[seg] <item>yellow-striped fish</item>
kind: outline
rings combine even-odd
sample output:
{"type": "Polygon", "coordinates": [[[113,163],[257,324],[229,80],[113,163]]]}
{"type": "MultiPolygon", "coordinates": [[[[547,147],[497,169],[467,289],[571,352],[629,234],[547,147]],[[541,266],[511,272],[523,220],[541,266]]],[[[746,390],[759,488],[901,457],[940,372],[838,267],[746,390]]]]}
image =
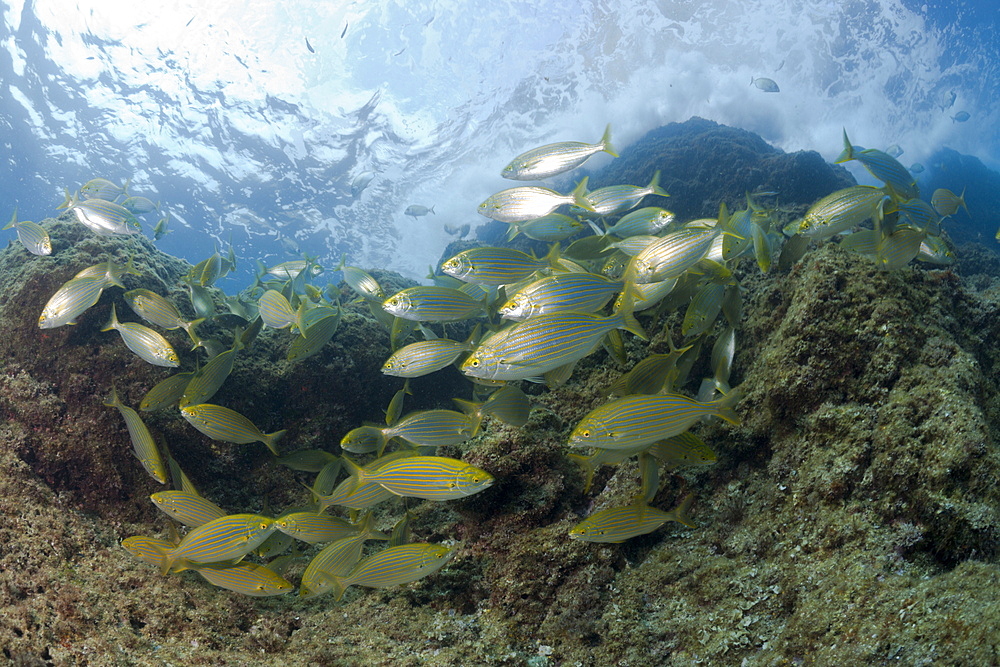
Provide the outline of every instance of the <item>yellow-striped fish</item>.
{"type": "Polygon", "coordinates": [[[516,427],[522,427],[527,423],[530,412],[530,403],[526,394],[516,386],[506,385],[496,390],[483,403],[476,403],[455,398],[453,400],[466,414],[481,422],[486,416],[492,416],[509,425],[516,427]]]}
{"type": "Polygon", "coordinates": [[[134,453],[148,473],[157,481],[165,484],[169,479],[167,469],[154,440],[148,429],[136,411],[121,402],[116,390],[113,386],[111,395],[103,404],[109,407],[116,407],[124,418],[130,437],[134,453]]]}
{"type": "Polygon", "coordinates": [[[887,198],[886,191],[882,188],[860,185],[836,191],[822,198],[811,206],[802,219],[794,221],[783,229],[784,233],[788,236],[795,234],[806,236],[818,241],[827,239],[858,225],[867,220],[882,217],[883,206],[887,198]]]}
{"type": "Polygon", "coordinates": [[[614,295],[623,289],[624,283],[591,273],[561,273],[536,280],[522,288],[509,298],[498,310],[502,319],[521,321],[540,315],[561,312],[596,312],[605,306],[614,295]]]}
{"type": "Polygon", "coordinates": [[[884,182],[886,186],[903,199],[919,198],[919,190],[913,177],[902,164],[886,152],[876,149],[865,149],[851,144],[845,129],[843,133],[843,150],[834,163],[838,164],[851,160],[857,160],[876,178],[884,182]]]}
{"type": "Polygon", "coordinates": [[[277,329],[286,328],[296,323],[296,314],[289,303],[287,298],[276,290],[267,290],[261,296],[258,301],[259,314],[265,326],[277,329]]]}
{"type": "Polygon", "coordinates": [[[559,245],[554,244],[548,254],[541,259],[516,249],[501,247],[478,247],[463,251],[445,261],[441,266],[442,272],[469,283],[484,285],[500,285],[516,283],[526,278],[536,271],[549,267],[559,267],[559,245]]]}
{"type": "Polygon", "coordinates": [[[585,177],[569,195],[562,195],[548,188],[536,186],[524,186],[507,189],[492,195],[479,205],[478,211],[481,215],[501,222],[514,223],[540,218],[551,213],[560,206],[566,204],[574,204],[592,212],[593,208],[585,196],[587,179],[585,177]]]}
{"type": "Polygon", "coordinates": [[[266,566],[248,562],[225,567],[197,567],[193,568],[205,579],[216,586],[245,595],[257,597],[281,595],[294,591],[294,586],[282,577],[266,566]]]}
{"type": "Polygon", "coordinates": [[[236,337],[232,348],[213,357],[192,376],[178,402],[180,408],[190,405],[196,405],[205,403],[214,396],[231,373],[234,364],[236,352],[241,348],[241,340],[236,337]]]}
{"type": "Polygon", "coordinates": [[[264,434],[247,418],[234,410],[213,404],[187,405],[180,410],[183,417],[200,432],[212,439],[239,444],[247,444],[253,442],[260,442],[266,445],[275,456],[280,456],[277,445],[287,431],[283,430],[268,434],[264,434]]]}
{"type": "Polygon", "coordinates": [[[323,306],[309,310],[308,325],[299,328],[303,335],[296,337],[289,346],[286,356],[287,361],[300,361],[317,353],[330,341],[338,328],[342,317],[342,312],[340,308],[331,308],[323,306]]]}
{"type": "Polygon", "coordinates": [[[169,490],[153,493],[150,497],[156,507],[176,521],[190,528],[194,528],[227,515],[226,511],[212,502],[196,493],[176,490],[169,490]]]}
{"type": "Polygon", "coordinates": [[[461,371],[467,375],[492,380],[514,380],[534,378],[576,362],[596,349],[606,334],[616,329],[625,329],[646,340],[645,332],[632,315],[630,303],[609,318],[589,313],[565,312],[542,315],[514,324],[483,341],[461,365],[461,371]]]}
{"type": "Polygon", "coordinates": [[[162,567],[163,573],[179,571],[190,568],[192,563],[219,563],[243,558],[263,542],[274,530],[274,519],[254,514],[235,514],[225,516],[206,523],[189,531],[177,546],[166,554],[162,567]]]}
{"type": "Polygon", "coordinates": [[[580,166],[596,153],[605,152],[614,157],[618,156],[611,142],[611,127],[609,123],[600,140],[594,144],[572,141],[557,142],[532,149],[515,157],[500,173],[503,178],[525,181],[540,180],[572,170],[580,166]]]}
{"type": "Polygon", "coordinates": [[[413,543],[384,549],[364,559],[345,577],[333,576],[331,589],[336,599],[340,601],[346,588],[354,585],[375,588],[386,588],[416,581],[439,570],[450,560],[454,553],[451,548],[441,545],[425,543],[413,543]]]}
{"type": "Polygon", "coordinates": [[[118,322],[115,304],[112,304],[111,320],[100,331],[118,330],[126,346],[145,361],[153,365],[164,367],[177,367],[180,363],[179,358],[169,343],[162,335],[143,325],[131,322],[118,322]]]}
{"type": "Polygon", "coordinates": [[[123,540],[121,546],[131,554],[144,562],[156,566],[161,566],[168,553],[176,547],[176,543],[162,539],[143,536],[133,536],[123,540]]]}
{"type": "MultiPolygon", "coordinates": [[[[315,495],[315,500],[318,505],[318,513],[322,513],[333,504],[351,509],[367,509],[379,503],[392,498],[393,494],[384,487],[374,482],[362,482],[358,476],[354,475],[343,481],[328,495],[315,495]]],[[[365,465],[363,469],[366,473],[375,471],[379,465],[418,454],[415,450],[397,450],[365,465]]],[[[348,458],[343,457],[346,466],[348,458]]]]}
{"type": "Polygon", "coordinates": [[[590,210],[597,215],[604,216],[617,214],[636,207],[646,195],[658,195],[664,197],[669,197],[668,193],[659,186],[660,171],[656,170],[648,186],[615,185],[599,188],[586,194],[585,198],[590,205],[590,210]]]}
{"type": "Polygon", "coordinates": [[[46,256],[52,253],[51,240],[46,230],[37,223],[30,221],[18,221],[16,206],[11,220],[3,229],[14,228],[19,241],[30,253],[40,256],[46,256]]]}
{"type": "Polygon", "coordinates": [[[737,425],[740,420],[731,407],[742,397],[737,389],[725,396],[709,402],[701,402],[680,394],[634,395],[621,398],[610,402],[593,410],[580,421],[570,435],[569,444],[576,447],[621,448],[632,448],[683,433],[702,417],[715,416],[737,425]]]}
{"type": "Polygon", "coordinates": [[[606,509],[595,513],[574,526],[569,533],[570,538],[583,541],[602,543],[620,543],[634,537],[652,532],[671,520],[692,528],[696,527],[687,514],[694,497],[688,494],[674,511],[666,512],[650,506],[638,498],[631,505],[606,509]]]}
{"type": "Polygon", "coordinates": [[[62,285],[47,302],[38,320],[38,326],[42,329],[56,328],[68,324],[75,324],[78,317],[97,302],[108,283],[103,276],[91,277],[73,278],[62,285]]]}
{"type": "Polygon", "coordinates": [[[187,386],[195,372],[184,372],[175,374],[163,380],[150,389],[140,402],[139,408],[143,411],[154,411],[169,408],[177,405],[187,386]]]}
{"type": "Polygon", "coordinates": [[[385,311],[395,316],[406,320],[428,322],[448,322],[464,320],[485,312],[486,302],[475,299],[464,292],[454,288],[433,286],[416,286],[405,289],[386,299],[381,306],[385,311]]]}
{"type": "Polygon", "coordinates": [[[278,530],[299,540],[311,544],[315,544],[333,541],[357,535],[358,527],[339,517],[331,517],[311,512],[295,512],[279,516],[275,521],[275,525],[278,530]]]}
{"type": "Polygon", "coordinates": [[[407,378],[423,376],[449,366],[464,352],[471,351],[472,347],[468,342],[461,342],[443,338],[438,338],[429,340],[415,342],[401,348],[392,354],[381,367],[382,374],[407,378]]]}
{"type": "Polygon", "coordinates": [[[411,456],[378,465],[369,472],[348,461],[348,469],[352,476],[357,476],[359,485],[369,482],[378,483],[396,495],[439,501],[461,498],[478,493],[491,486],[494,480],[490,474],[463,461],[446,457],[428,456],[411,456]]]}
{"type": "Polygon", "coordinates": [[[710,249],[714,240],[723,231],[715,227],[702,227],[685,227],[665,235],[647,246],[631,259],[623,277],[626,282],[647,283],[658,282],[677,278],[700,261],[710,249]]]}
{"type": "Polygon", "coordinates": [[[134,289],[125,292],[123,295],[129,305],[135,313],[148,322],[159,327],[170,330],[181,328],[185,330],[194,343],[198,343],[198,338],[194,333],[193,328],[204,320],[200,319],[189,321],[184,320],[176,306],[164,297],[148,289],[134,289]]]}
{"type": "Polygon", "coordinates": [[[943,217],[954,215],[961,206],[969,215],[969,212],[964,198],[965,192],[964,188],[962,194],[957,196],[950,190],[943,188],[939,188],[932,193],[931,205],[938,214],[943,217]]]}

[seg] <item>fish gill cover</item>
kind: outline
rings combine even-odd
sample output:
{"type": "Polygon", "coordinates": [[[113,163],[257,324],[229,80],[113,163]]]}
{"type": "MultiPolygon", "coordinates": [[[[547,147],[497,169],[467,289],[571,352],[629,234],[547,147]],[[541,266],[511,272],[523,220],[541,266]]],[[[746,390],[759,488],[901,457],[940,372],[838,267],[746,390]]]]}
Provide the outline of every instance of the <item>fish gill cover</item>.
{"type": "MultiPolygon", "coordinates": [[[[31,200],[54,251],[37,257],[15,240],[1,253],[4,453],[3,633],[5,657],[17,662],[272,662],[278,654],[291,662],[589,664],[749,660],[840,664],[888,655],[914,663],[942,658],[981,663],[996,649],[988,630],[995,605],[997,537],[994,378],[996,257],[987,247],[949,244],[949,233],[980,224],[979,210],[936,188],[904,193],[912,184],[874,180],[859,205],[850,174],[811,152],[782,153],[752,133],[697,119],[662,127],[633,143],[614,142],[622,157],[593,172],[567,208],[587,229],[559,246],[526,245],[539,259],[524,283],[564,271],[602,272],[623,283],[612,310],[497,323],[498,293],[474,278],[510,269],[511,253],[465,253],[481,264],[445,286],[478,304],[457,323],[388,318],[375,293],[396,294],[413,282],[352,257],[348,285],[324,285],[336,261],[230,253],[231,245],[198,246],[195,266],[176,259],[128,224],[108,233],[120,210],[66,194],[67,212],[52,220],[58,196],[31,200]],[[401,382],[378,371],[391,352],[413,341],[446,337],[482,357],[485,350],[532,383],[510,385],[486,398],[451,367],[401,382]],[[625,255],[604,232],[620,213],[601,220],[590,215],[587,193],[612,185],[619,196],[658,182],[670,195],[643,199],[682,212],[625,255]],[[151,477],[151,452],[166,460],[187,530],[172,530],[148,494],[166,488],[151,477]],[[170,306],[129,314],[132,345],[100,327],[129,312],[122,288],[163,294],[170,306]],[[173,372],[148,363],[165,338],[181,359],[180,382],[160,383],[173,372]],[[253,286],[241,291],[231,271],[260,258],[253,286]],[[579,350],[564,343],[596,333],[610,335],[579,350]],[[38,313],[52,304],[54,326],[39,329],[38,313]],[[317,549],[336,536],[316,578],[317,549]],[[351,585],[393,589],[373,594],[344,593],[351,585]],[[156,386],[158,410],[142,409],[156,386]],[[302,603],[287,595],[301,579],[302,603]]],[[[101,202],[145,196],[140,184],[89,177],[63,183],[101,202]]],[[[848,145],[884,166],[895,152],[848,145]]],[[[469,214],[489,194],[461,198],[469,214]]],[[[849,126],[854,142],[873,140],[849,126]]],[[[496,173],[520,148],[496,160],[496,173]]]]}

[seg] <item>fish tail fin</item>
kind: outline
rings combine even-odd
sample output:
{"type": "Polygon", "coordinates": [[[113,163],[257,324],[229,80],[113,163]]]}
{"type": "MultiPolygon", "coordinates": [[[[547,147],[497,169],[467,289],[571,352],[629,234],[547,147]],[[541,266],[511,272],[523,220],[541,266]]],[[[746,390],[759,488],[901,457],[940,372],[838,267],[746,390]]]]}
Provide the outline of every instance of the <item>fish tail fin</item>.
{"type": "MultiPolygon", "coordinates": [[[[203,345],[204,341],[195,331],[195,327],[205,321],[208,318],[199,318],[186,322],[182,322],[181,326],[185,331],[193,343],[192,351],[203,345]]],[[[240,340],[241,336],[237,336],[235,340],[240,340]]]]}
{"type": "Polygon", "coordinates": [[[18,210],[16,205],[14,210],[9,223],[2,228],[4,230],[9,229],[17,225],[17,212],[18,210]]]}
{"type": "Polygon", "coordinates": [[[517,427],[524,426],[530,415],[530,402],[526,394],[515,386],[509,385],[494,393],[485,403],[485,413],[493,416],[507,424],[517,427]],[[499,392],[505,392],[511,397],[506,400],[490,400],[501,394],[499,392]]]}
{"type": "Polygon", "coordinates": [[[617,328],[622,328],[632,333],[643,340],[649,341],[648,336],[641,325],[633,314],[635,299],[633,286],[630,282],[626,284],[621,296],[620,305],[615,313],[622,318],[622,324],[617,328]]]}
{"type": "Polygon", "coordinates": [[[587,223],[591,228],[594,232],[595,235],[602,236],[607,236],[607,229],[603,230],[592,220],[587,219],[587,223]]]}
{"type": "Polygon", "coordinates": [[[436,205],[432,205],[429,209],[429,213],[437,215],[434,209],[436,205]]]}
{"type": "Polygon", "coordinates": [[[556,269],[565,269],[566,267],[561,264],[560,245],[557,241],[550,248],[548,252],[543,259],[549,267],[556,269]]]}
{"type": "Polygon", "coordinates": [[[689,494],[684,497],[676,508],[670,512],[671,520],[678,522],[688,527],[694,528],[698,526],[692,522],[689,512],[694,499],[694,494],[689,494]]]}
{"type": "Polygon", "coordinates": [[[514,224],[510,224],[506,238],[507,241],[511,241],[519,235],[521,231],[519,227],[514,224]]]}
{"type": "Polygon", "coordinates": [[[584,475],[584,493],[588,493],[592,485],[594,476],[599,466],[593,462],[594,457],[574,453],[570,453],[566,455],[581,467],[584,475]]]}
{"type": "Polygon", "coordinates": [[[854,153],[853,146],[850,141],[846,132],[846,128],[843,128],[843,140],[844,148],[840,155],[835,159],[834,163],[839,164],[854,159],[854,153]]]}
{"type": "Polygon", "coordinates": [[[735,412],[734,407],[743,397],[744,392],[738,387],[732,389],[719,398],[710,403],[716,408],[715,415],[734,425],[739,425],[741,422],[739,415],[735,412]]]}
{"type": "Polygon", "coordinates": [[[576,205],[588,211],[595,212],[594,207],[586,197],[587,187],[589,176],[585,176],[577,185],[571,193],[572,196],[576,205]]]}
{"type": "Polygon", "coordinates": [[[342,253],[340,260],[336,267],[332,270],[337,271],[341,271],[346,265],[346,253],[342,253]]]}
{"type": "Polygon", "coordinates": [[[470,417],[474,417],[481,414],[480,410],[484,404],[457,398],[453,398],[452,400],[464,414],[470,417]]]}
{"type": "Polygon", "coordinates": [[[344,584],[344,578],[331,575],[326,575],[330,585],[330,590],[336,601],[340,601],[342,598],[348,586],[344,584]]]}
{"type": "Polygon", "coordinates": [[[603,152],[605,152],[615,157],[619,157],[619,155],[611,142],[611,124],[609,123],[606,127],[602,137],[599,143],[602,147],[603,152]]]}
{"type": "Polygon", "coordinates": [[[111,394],[104,400],[103,405],[110,407],[118,407],[122,405],[121,401],[117,393],[116,388],[113,383],[111,389],[111,394]]]}
{"type": "Polygon", "coordinates": [[[101,330],[103,332],[109,331],[116,328],[119,323],[116,312],[116,304],[112,302],[112,309],[110,319],[108,322],[101,330]]]}
{"type": "Polygon", "coordinates": [[[961,195],[959,195],[958,200],[960,206],[966,211],[967,215],[971,216],[964,197],[968,186],[964,186],[961,195]]]}
{"type": "Polygon", "coordinates": [[[132,195],[127,190],[131,184],[131,177],[128,177],[124,183],[122,187],[122,195],[127,198],[132,195]]]}
{"type": "Polygon", "coordinates": [[[64,187],[64,199],[62,203],[56,207],[56,210],[66,209],[68,208],[77,201],[77,197],[76,192],[71,196],[67,188],[64,187]]]}
{"type": "Polygon", "coordinates": [[[652,194],[668,197],[670,196],[659,184],[661,173],[660,169],[656,171],[647,187],[650,189],[652,194]]]}
{"type": "Polygon", "coordinates": [[[264,435],[264,443],[276,457],[281,456],[277,446],[279,442],[287,432],[287,430],[281,430],[273,433],[264,435]]]}

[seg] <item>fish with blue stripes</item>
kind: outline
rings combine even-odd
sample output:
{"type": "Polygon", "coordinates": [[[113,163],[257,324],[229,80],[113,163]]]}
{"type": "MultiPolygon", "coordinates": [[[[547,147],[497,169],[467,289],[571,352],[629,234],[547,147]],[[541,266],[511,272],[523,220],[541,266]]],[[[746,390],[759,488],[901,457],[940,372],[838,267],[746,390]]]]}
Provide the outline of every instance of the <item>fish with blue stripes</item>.
{"type": "Polygon", "coordinates": [[[358,535],[358,527],[345,519],[338,517],[332,517],[307,511],[284,514],[275,519],[275,525],[278,530],[296,539],[312,544],[324,543],[358,535]]]}
{"type": "Polygon", "coordinates": [[[116,305],[112,304],[111,319],[100,331],[115,330],[119,332],[125,345],[133,352],[145,361],[155,366],[168,367],[176,367],[180,365],[180,359],[170,344],[162,335],[151,329],[138,323],[117,321],[116,305]]]}
{"type": "Polygon", "coordinates": [[[603,216],[612,215],[630,210],[639,204],[646,195],[670,196],[659,184],[660,173],[658,169],[654,174],[649,184],[645,186],[615,185],[600,188],[585,194],[585,199],[590,205],[589,211],[596,215],[603,216]]]}
{"type": "Polygon", "coordinates": [[[242,414],[225,407],[211,404],[184,405],[180,410],[182,416],[200,432],[214,440],[239,444],[258,442],[264,443],[275,456],[280,456],[277,444],[287,431],[281,430],[268,434],[264,433],[242,414]]]}
{"type": "Polygon", "coordinates": [[[510,223],[506,241],[510,241],[522,234],[531,239],[550,243],[564,240],[574,235],[583,229],[584,225],[576,219],[561,213],[551,213],[543,217],[516,223],[510,223]]]}
{"type": "Polygon", "coordinates": [[[876,149],[861,149],[851,144],[845,129],[843,133],[844,149],[833,163],[840,164],[847,161],[858,160],[872,176],[881,181],[895,194],[902,199],[919,198],[919,190],[913,177],[901,163],[893,157],[883,151],[876,149]]]}
{"type": "Polygon", "coordinates": [[[456,398],[452,400],[468,415],[477,421],[481,421],[488,416],[492,416],[509,425],[516,427],[523,427],[529,419],[531,406],[528,396],[519,388],[513,385],[505,385],[492,393],[485,401],[478,403],[456,398]]]}
{"type": "Polygon", "coordinates": [[[166,466],[152,435],[136,411],[122,403],[113,385],[110,397],[104,402],[105,406],[117,408],[125,421],[135,456],[154,480],[165,484],[169,479],[166,466]]]}
{"type": "Polygon", "coordinates": [[[79,222],[99,236],[126,235],[136,234],[140,232],[142,226],[132,213],[120,205],[104,199],[88,199],[81,202],[75,195],[71,198],[67,195],[68,203],[65,207],[74,214],[79,222]]]}
{"type": "Polygon", "coordinates": [[[508,223],[522,222],[542,217],[551,213],[561,205],[574,204],[588,211],[593,211],[593,208],[585,196],[586,180],[584,178],[570,194],[562,195],[552,189],[538,186],[524,186],[507,189],[492,195],[479,205],[478,212],[485,217],[508,223]]]}
{"type": "Polygon", "coordinates": [[[860,185],[838,190],[818,200],[807,211],[804,217],[789,224],[783,230],[787,236],[798,234],[817,240],[825,240],[859,225],[868,219],[881,219],[888,196],[883,188],[860,185]]]}
{"type": "Polygon", "coordinates": [[[52,253],[51,240],[47,231],[40,225],[31,221],[19,221],[17,217],[17,210],[16,206],[10,221],[3,229],[14,228],[19,241],[30,253],[40,256],[46,256],[52,253]]]}
{"type": "Polygon", "coordinates": [[[196,405],[208,402],[217,392],[231,373],[234,365],[236,353],[242,347],[240,339],[236,336],[232,348],[214,356],[192,375],[177,403],[180,408],[190,405],[196,405]]]}
{"type": "Polygon", "coordinates": [[[716,227],[685,227],[665,235],[648,245],[630,260],[623,277],[624,280],[639,283],[654,283],[677,278],[696,265],[706,255],[717,235],[723,231],[716,227]]]}
{"type": "Polygon", "coordinates": [[[448,322],[464,320],[483,313],[486,308],[485,301],[481,301],[458,289],[448,287],[430,286],[415,286],[404,289],[385,300],[382,305],[385,311],[399,318],[412,321],[433,322],[448,322]]]}
{"type": "Polygon", "coordinates": [[[961,195],[955,195],[951,190],[944,188],[939,188],[934,191],[931,198],[931,205],[938,214],[943,217],[947,217],[955,214],[959,207],[963,208],[969,215],[969,211],[965,201],[965,190],[964,188],[961,195]]]}
{"type": "Polygon", "coordinates": [[[245,562],[225,567],[208,566],[191,568],[198,572],[202,577],[215,586],[245,595],[256,597],[283,595],[294,591],[294,586],[281,576],[265,565],[249,562],[245,562]]]}
{"type": "Polygon", "coordinates": [[[244,513],[224,516],[204,524],[189,531],[175,548],[166,554],[161,565],[163,573],[180,571],[191,568],[193,564],[218,563],[242,559],[268,538],[275,528],[273,519],[261,515],[244,513]]]}
{"type": "Polygon", "coordinates": [[[388,588],[419,580],[441,569],[454,556],[454,549],[443,545],[426,543],[413,543],[404,545],[389,547],[375,553],[361,561],[349,574],[343,577],[332,576],[331,590],[336,600],[340,600],[348,586],[360,586],[374,588],[388,588]]]}
{"type": "Polygon", "coordinates": [[[258,300],[258,312],[265,326],[277,329],[287,328],[297,323],[296,314],[288,300],[282,293],[275,290],[266,290],[258,300]]]}
{"type": "Polygon", "coordinates": [[[148,289],[134,289],[125,292],[123,295],[126,301],[133,311],[143,319],[153,325],[169,330],[183,328],[195,344],[198,340],[193,328],[203,320],[199,319],[189,321],[185,320],[175,305],[164,297],[148,289]]]}
{"type": "Polygon", "coordinates": [[[712,416],[718,417],[732,424],[739,424],[740,420],[733,407],[741,397],[740,390],[734,389],[727,395],[705,403],[680,394],[632,395],[614,400],[591,411],[577,425],[570,434],[569,445],[575,447],[593,447],[611,449],[635,447],[680,434],[687,430],[703,417],[712,416]]]}
{"type": "MultiPolygon", "coordinates": [[[[126,193],[131,179],[126,180],[124,185],[120,186],[108,179],[98,177],[90,180],[83,185],[79,191],[80,195],[86,198],[101,199],[111,201],[126,193]]],[[[59,208],[65,208],[64,205],[59,208]]]]}
{"type": "Polygon", "coordinates": [[[619,157],[611,142],[611,127],[608,123],[600,140],[595,144],[573,141],[566,141],[547,144],[530,150],[515,157],[500,173],[503,178],[523,181],[540,180],[570,171],[580,166],[596,153],[605,152],[614,157],[619,157]]]}
{"type": "Polygon", "coordinates": [[[62,285],[50,298],[44,307],[38,319],[38,327],[42,329],[49,329],[58,327],[68,324],[75,324],[78,317],[97,302],[108,283],[104,276],[91,277],[73,278],[62,285]]]}
{"type": "Polygon", "coordinates": [[[603,308],[614,295],[623,289],[624,283],[591,273],[558,273],[535,281],[522,288],[497,309],[502,319],[517,321],[523,321],[539,315],[570,311],[594,313],[603,308]]]}
{"type": "Polygon", "coordinates": [[[604,234],[623,239],[634,236],[651,235],[656,235],[671,225],[677,217],[671,212],[659,207],[644,207],[633,211],[629,212],[612,225],[606,227],[604,234]]]}
{"type": "Polygon", "coordinates": [[[311,559],[302,575],[300,584],[299,595],[304,599],[319,596],[332,590],[333,576],[343,577],[348,575],[361,559],[364,543],[371,539],[386,540],[385,534],[374,528],[374,520],[371,513],[367,513],[357,524],[357,531],[355,535],[337,540],[328,545],[311,559]]]}
{"type": "Polygon", "coordinates": [[[560,268],[558,245],[553,245],[548,254],[540,259],[516,249],[499,247],[478,247],[463,251],[445,261],[441,266],[442,272],[469,283],[484,285],[504,285],[521,281],[537,271],[552,267],[560,268]]]}
{"type": "Polygon", "coordinates": [[[605,317],[591,313],[565,312],[542,315],[514,324],[483,341],[461,365],[460,370],[471,377],[508,381],[540,377],[556,369],[573,364],[597,349],[605,335],[617,329],[626,329],[644,340],[648,339],[640,324],[633,318],[630,304],[611,316],[605,317]]]}
{"type": "Polygon", "coordinates": [[[633,537],[650,533],[671,521],[677,522],[691,528],[695,527],[688,513],[693,500],[693,495],[689,495],[681,501],[679,506],[668,513],[650,506],[640,497],[635,499],[630,505],[610,508],[596,512],[573,527],[569,532],[569,537],[575,540],[599,543],[621,543],[633,537]]]}
{"type": "Polygon", "coordinates": [[[184,372],[172,375],[158,383],[145,394],[139,405],[140,411],[154,411],[169,408],[177,405],[195,372],[184,372]]]}
{"type": "Polygon", "coordinates": [[[435,338],[406,345],[395,352],[386,360],[381,368],[381,372],[386,375],[408,378],[423,376],[442,369],[454,363],[461,354],[471,351],[472,345],[468,342],[461,342],[443,338],[435,338]]]}
{"type": "Polygon", "coordinates": [[[173,519],[190,528],[194,528],[227,515],[226,511],[214,503],[198,494],[190,491],[171,490],[152,493],[150,497],[156,507],[173,519]]]}
{"type": "Polygon", "coordinates": [[[121,546],[132,555],[146,563],[156,566],[161,566],[167,554],[176,547],[177,543],[165,539],[142,536],[131,536],[121,541],[121,546]]]}
{"type": "Polygon", "coordinates": [[[357,476],[359,485],[370,481],[379,484],[397,496],[420,498],[426,500],[441,501],[461,498],[476,494],[492,485],[494,478],[486,471],[460,460],[446,457],[417,455],[394,460],[377,466],[374,470],[368,471],[348,461],[348,470],[352,476],[357,476]]]}
{"type": "Polygon", "coordinates": [[[343,273],[344,280],[352,290],[364,300],[369,301],[382,301],[386,298],[384,290],[374,277],[362,269],[352,266],[346,265],[346,255],[344,255],[335,270],[343,273]]]}

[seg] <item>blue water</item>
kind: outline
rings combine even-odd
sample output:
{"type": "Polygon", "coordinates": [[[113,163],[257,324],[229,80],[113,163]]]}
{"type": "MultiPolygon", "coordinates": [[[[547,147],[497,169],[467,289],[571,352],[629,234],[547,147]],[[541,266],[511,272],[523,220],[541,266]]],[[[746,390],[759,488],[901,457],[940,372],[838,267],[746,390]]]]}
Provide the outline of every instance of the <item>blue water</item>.
{"type": "MultiPolygon", "coordinates": [[[[308,252],[332,267],[343,252],[357,266],[390,268],[420,278],[450,240],[444,225],[482,224],[475,206],[491,193],[511,185],[498,174],[512,155],[542,143],[559,140],[595,141],[609,121],[620,149],[655,127],[696,115],[753,131],[783,150],[814,149],[831,159],[840,151],[843,126],[854,142],[871,148],[900,144],[903,164],[922,163],[944,146],[974,156],[993,169],[998,165],[998,12],[991,2],[854,1],[850,2],[615,2],[368,2],[355,4],[300,2],[90,2],[6,2],[0,27],[0,139],[8,155],[1,168],[0,216],[17,205],[22,218],[38,220],[54,214],[65,187],[71,191],[95,176],[131,182],[131,191],[160,202],[173,220],[159,248],[195,262],[232,242],[243,262],[224,290],[250,282],[254,258],[272,264],[308,252]],[[767,94],[747,83],[759,75],[775,79],[782,92],[767,94]],[[415,219],[402,214],[410,203],[435,207],[435,214],[415,219]],[[350,183],[365,171],[376,176],[357,196],[350,183]],[[952,120],[962,110],[971,115],[967,123],[952,120]]],[[[159,216],[144,215],[147,236],[159,216]]]]}

